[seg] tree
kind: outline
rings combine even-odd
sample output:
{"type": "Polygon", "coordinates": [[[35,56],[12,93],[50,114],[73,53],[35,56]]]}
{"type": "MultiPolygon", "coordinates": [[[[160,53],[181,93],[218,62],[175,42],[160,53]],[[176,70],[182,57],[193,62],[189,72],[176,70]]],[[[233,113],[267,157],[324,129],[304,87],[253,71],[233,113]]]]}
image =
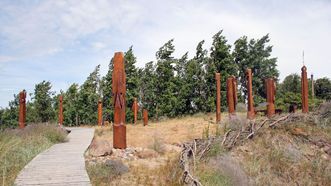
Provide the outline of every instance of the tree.
{"type": "Polygon", "coordinates": [[[166,43],[162,46],[156,54],[157,61],[156,68],[156,78],[157,82],[156,87],[157,109],[158,114],[171,117],[175,116],[175,106],[177,102],[176,87],[174,73],[174,69],[173,64],[174,66],[175,61],[172,55],[174,51],[173,38],[166,43]]]}
{"type": "Polygon", "coordinates": [[[125,64],[126,82],[126,108],[127,106],[126,113],[126,120],[129,122],[133,122],[133,113],[131,109],[132,107],[134,98],[137,98],[139,93],[138,87],[139,79],[138,72],[136,66],[135,67],[136,61],[136,57],[134,56],[132,46],[131,46],[127,52],[125,52],[124,56],[125,60],[125,64]]]}
{"type": "Polygon", "coordinates": [[[113,63],[113,59],[111,59],[109,63],[108,68],[107,74],[103,77],[101,82],[102,92],[103,111],[103,118],[107,121],[111,121],[113,120],[112,97],[112,81],[113,63]]]}
{"type": "Polygon", "coordinates": [[[155,67],[152,62],[149,62],[145,64],[145,68],[144,68],[138,71],[141,77],[140,86],[139,85],[140,91],[140,99],[142,103],[142,107],[148,110],[148,113],[149,117],[155,117],[157,112],[156,108],[157,106],[157,93],[156,95],[157,90],[156,85],[157,87],[157,78],[155,72],[155,67]]]}
{"type": "Polygon", "coordinates": [[[272,46],[268,44],[270,40],[268,34],[257,40],[252,39],[248,42],[246,36],[239,38],[235,43],[233,54],[235,63],[238,65],[239,73],[238,78],[239,80],[240,92],[247,100],[246,78],[246,74],[245,74],[247,67],[252,69],[253,82],[252,83],[253,85],[254,103],[257,104],[264,102],[266,96],[264,82],[266,78],[274,78],[276,82],[278,81],[279,73],[277,69],[277,58],[271,58],[272,46]]]}
{"type": "Polygon", "coordinates": [[[287,76],[286,76],[283,81],[279,86],[278,88],[278,92],[281,94],[283,94],[287,92],[293,92],[291,93],[301,94],[301,77],[297,74],[291,74],[287,76]]]}
{"type": "Polygon", "coordinates": [[[34,98],[34,102],[37,116],[37,120],[40,122],[48,122],[54,120],[55,116],[55,112],[52,106],[52,96],[55,94],[51,90],[52,87],[50,82],[45,80],[40,83],[36,85],[35,84],[34,98]]]}
{"type": "Polygon", "coordinates": [[[64,124],[70,126],[74,126],[79,124],[78,121],[78,111],[79,105],[78,101],[79,93],[79,85],[75,83],[73,83],[64,94],[63,99],[63,105],[64,111],[63,109],[64,120],[64,124]]]}
{"type": "Polygon", "coordinates": [[[92,73],[88,76],[86,81],[81,85],[79,94],[78,99],[78,119],[80,124],[93,124],[97,123],[97,109],[98,101],[100,97],[100,74],[99,76],[100,65],[98,65],[92,73]]]}
{"type": "Polygon", "coordinates": [[[323,78],[317,79],[315,83],[315,89],[316,97],[320,99],[329,100],[331,100],[331,82],[329,78],[325,77],[323,78]]]}
{"type": "Polygon", "coordinates": [[[15,95],[14,93],[14,99],[11,101],[9,101],[9,107],[5,108],[2,112],[3,112],[1,116],[1,123],[0,128],[8,128],[6,127],[15,128],[19,125],[18,124],[19,100],[19,95],[15,95]]]}
{"type": "MultiPolygon", "coordinates": [[[[209,91],[208,99],[209,99],[215,103],[216,88],[215,87],[215,72],[217,72],[221,73],[221,103],[223,111],[226,107],[226,83],[225,83],[228,77],[232,75],[237,76],[237,69],[238,69],[237,65],[234,61],[231,52],[231,47],[227,42],[226,38],[222,34],[223,30],[221,30],[213,36],[213,42],[212,44],[210,58],[211,58],[211,62],[215,66],[210,68],[215,68],[216,71],[210,71],[214,69],[209,69],[208,74],[208,82],[207,86],[212,87],[213,91],[209,91]]],[[[213,104],[213,108],[211,111],[215,111],[215,107],[213,104]]]]}

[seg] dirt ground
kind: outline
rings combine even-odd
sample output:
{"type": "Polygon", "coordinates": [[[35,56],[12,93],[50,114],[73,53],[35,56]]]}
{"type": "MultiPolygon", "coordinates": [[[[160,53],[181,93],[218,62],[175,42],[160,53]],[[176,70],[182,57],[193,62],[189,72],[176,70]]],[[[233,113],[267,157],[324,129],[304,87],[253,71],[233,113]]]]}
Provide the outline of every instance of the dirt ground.
{"type": "MultiPolygon", "coordinates": [[[[174,169],[178,161],[178,157],[181,150],[180,144],[199,138],[205,138],[208,136],[215,136],[219,129],[219,125],[215,125],[215,114],[198,114],[196,115],[173,119],[168,119],[156,122],[150,120],[147,126],[143,126],[142,121],[140,121],[135,125],[131,124],[127,124],[127,149],[125,150],[112,149],[111,155],[99,157],[94,157],[86,156],[87,164],[88,169],[92,165],[100,163],[104,163],[108,160],[118,160],[128,167],[129,171],[119,176],[115,176],[111,179],[104,179],[96,177],[93,178],[93,171],[96,174],[101,174],[96,166],[93,168],[97,170],[87,170],[89,172],[93,185],[107,185],[111,184],[116,185],[175,185],[178,183],[169,183],[169,179],[174,180],[176,179],[168,178],[175,175],[169,175],[169,169],[174,169]]],[[[101,127],[96,127],[94,139],[96,141],[107,141],[112,146],[112,126],[103,126],[101,127]]],[[[228,118],[227,114],[222,115],[224,121],[228,118]]]]}

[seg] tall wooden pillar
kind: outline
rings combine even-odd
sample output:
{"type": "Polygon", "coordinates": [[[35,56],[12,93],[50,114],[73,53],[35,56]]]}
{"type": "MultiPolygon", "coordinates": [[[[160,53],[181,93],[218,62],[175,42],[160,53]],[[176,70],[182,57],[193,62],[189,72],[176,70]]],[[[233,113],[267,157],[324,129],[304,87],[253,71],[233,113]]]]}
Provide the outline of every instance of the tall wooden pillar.
{"type": "Polygon", "coordinates": [[[230,116],[235,114],[237,99],[237,85],[236,78],[234,76],[230,76],[227,80],[227,95],[228,111],[230,116]]]}
{"type": "Polygon", "coordinates": [[[138,112],[138,107],[137,98],[134,98],[134,103],[133,101],[132,109],[134,116],[134,124],[138,123],[137,122],[138,112]]]}
{"type": "Polygon", "coordinates": [[[220,73],[216,73],[215,75],[216,83],[216,123],[220,123],[221,119],[221,92],[220,77],[220,73]]]}
{"type": "Polygon", "coordinates": [[[26,91],[24,90],[19,93],[19,128],[21,128],[21,129],[25,127],[26,115],[26,91]]]}
{"type": "Polygon", "coordinates": [[[148,125],[148,111],[145,109],[143,109],[143,122],[144,126],[148,125]]]}
{"type": "Polygon", "coordinates": [[[301,69],[302,73],[301,74],[301,78],[302,100],[302,111],[303,113],[307,113],[309,112],[308,105],[308,85],[307,74],[307,70],[306,66],[303,66],[301,69]]]}
{"type": "Polygon", "coordinates": [[[102,100],[99,100],[98,103],[98,126],[101,126],[102,124],[102,113],[103,115],[102,111],[103,113],[102,108],[102,100]]]}
{"type": "Polygon", "coordinates": [[[59,126],[62,126],[63,124],[63,97],[61,94],[59,97],[59,111],[58,120],[59,126]]]}
{"type": "Polygon", "coordinates": [[[126,137],[125,114],[125,107],[126,103],[125,99],[126,95],[126,78],[124,64],[124,56],[122,52],[116,52],[113,59],[114,67],[112,77],[112,87],[113,101],[114,113],[113,136],[113,144],[114,148],[125,149],[127,145],[126,142],[126,137]]]}
{"type": "Polygon", "coordinates": [[[275,112],[275,99],[276,89],[274,79],[270,78],[266,79],[266,85],[267,101],[267,116],[270,117],[274,116],[275,112]]]}
{"type": "Polygon", "coordinates": [[[251,69],[247,69],[246,71],[247,83],[248,101],[248,103],[247,118],[250,119],[254,119],[255,117],[254,104],[252,92],[252,71],[251,69]]]}

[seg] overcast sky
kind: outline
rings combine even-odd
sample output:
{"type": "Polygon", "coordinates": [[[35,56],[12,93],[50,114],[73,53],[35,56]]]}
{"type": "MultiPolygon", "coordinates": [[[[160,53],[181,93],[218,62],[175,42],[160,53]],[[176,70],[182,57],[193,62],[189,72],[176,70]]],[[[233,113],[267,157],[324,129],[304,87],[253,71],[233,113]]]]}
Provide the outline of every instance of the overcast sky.
{"type": "Polygon", "coordinates": [[[54,91],[66,90],[73,83],[83,83],[86,78],[96,65],[101,64],[101,74],[105,75],[109,62],[115,51],[125,51],[132,45],[140,68],[146,63],[155,59],[155,52],[168,40],[174,38],[175,50],[175,57],[179,57],[188,51],[191,58],[194,54],[198,41],[205,40],[205,48],[210,49],[212,36],[221,29],[231,45],[240,37],[245,35],[251,38],[259,38],[269,33],[273,47],[272,57],[278,57],[278,67],[281,79],[291,73],[299,73],[302,65],[302,51],[305,50],[305,61],[308,68],[308,73],[314,73],[315,77],[331,77],[331,2],[319,0],[264,0],[247,0],[183,1],[174,0],[162,1],[148,1],[134,0],[130,1],[90,0],[71,1],[53,0],[46,1],[30,0],[22,1],[0,0],[0,107],[6,107],[10,99],[22,89],[26,89],[29,93],[33,92],[35,84],[45,80],[51,81],[54,91]]]}

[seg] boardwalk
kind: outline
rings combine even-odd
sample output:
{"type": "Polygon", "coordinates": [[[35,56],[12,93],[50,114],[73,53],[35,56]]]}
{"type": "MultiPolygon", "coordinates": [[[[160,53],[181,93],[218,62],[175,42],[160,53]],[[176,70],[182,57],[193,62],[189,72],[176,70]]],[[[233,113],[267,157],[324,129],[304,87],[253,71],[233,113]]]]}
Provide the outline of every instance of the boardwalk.
{"type": "Polygon", "coordinates": [[[86,128],[71,128],[72,132],[68,135],[69,141],[65,143],[53,145],[51,148],[36,156],[20,173],[16,179],[15,185],[59,185],[63,186],[68,185],[91,185],[88,175],[86,171],[85,166],[84,153],[91,141],[94,133],[94,129],[86,128]]]}

